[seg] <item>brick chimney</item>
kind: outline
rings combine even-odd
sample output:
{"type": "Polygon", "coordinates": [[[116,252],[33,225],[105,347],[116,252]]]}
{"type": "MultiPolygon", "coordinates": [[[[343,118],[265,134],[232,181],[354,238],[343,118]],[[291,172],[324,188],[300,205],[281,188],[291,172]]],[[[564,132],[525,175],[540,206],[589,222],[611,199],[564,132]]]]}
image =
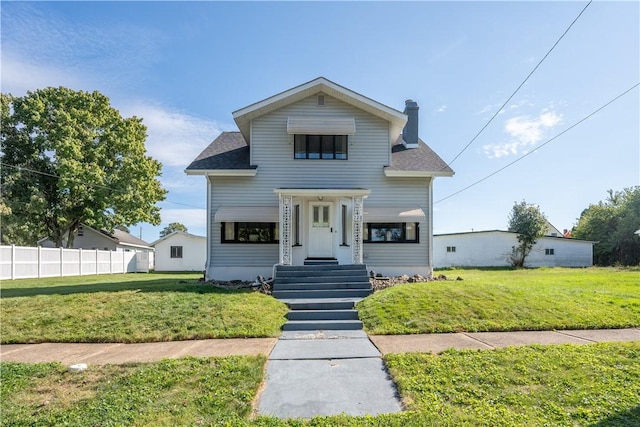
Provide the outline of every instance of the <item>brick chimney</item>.
{"type": "Polygon", "coordinates": [[[408,119],[402,133],[403,137],[404,144],[406,148],[418,148],[418,112],[419,108],[416,102],[410,99],[405,101],[405,107],[404,112],[408,117],[408,119]]]}

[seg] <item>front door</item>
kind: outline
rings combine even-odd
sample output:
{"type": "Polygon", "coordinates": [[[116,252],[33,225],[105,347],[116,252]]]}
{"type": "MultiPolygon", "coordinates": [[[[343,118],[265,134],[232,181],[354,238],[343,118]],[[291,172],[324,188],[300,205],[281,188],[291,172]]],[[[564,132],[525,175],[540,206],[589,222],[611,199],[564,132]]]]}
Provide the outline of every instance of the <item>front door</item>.
{"type": "Polygon", "coordinates": [[[333,204],[325,202],[323,203],[310,203],[309,236],[309,249],[308,256],[318,258],[329,258],[333,257],[333,226],[332,216],[333,204]]]}

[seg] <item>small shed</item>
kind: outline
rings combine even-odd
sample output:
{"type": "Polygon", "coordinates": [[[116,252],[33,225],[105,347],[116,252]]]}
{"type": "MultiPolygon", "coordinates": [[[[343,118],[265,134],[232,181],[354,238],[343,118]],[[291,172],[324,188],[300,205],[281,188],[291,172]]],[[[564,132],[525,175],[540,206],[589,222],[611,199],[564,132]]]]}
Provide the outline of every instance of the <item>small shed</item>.
{"type": "Polygon", "coordinates": [[[151,244],[155,249],[155,271],[204,271],[206,259],[206,237],[195,235],[182,231],[175,231],[159,239],[151,244]]]}

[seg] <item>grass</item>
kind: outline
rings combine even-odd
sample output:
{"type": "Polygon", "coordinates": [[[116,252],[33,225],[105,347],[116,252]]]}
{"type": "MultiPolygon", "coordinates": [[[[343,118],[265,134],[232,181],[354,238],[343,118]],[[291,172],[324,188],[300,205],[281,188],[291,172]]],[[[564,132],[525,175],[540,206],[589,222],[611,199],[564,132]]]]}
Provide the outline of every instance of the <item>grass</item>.
{"type": "Polygon", "coordinates": [[[237,337],[274,337],[280,334],[287,310],[285,305],[266,295],[255,292],[238,290],[222,290],[198,281],[200,274],[128,274],[6,281],[2,283],[0,322],[2,326],[1,343],[71,342],[144,342],[237,337]]]}
{"type": "Polygon", "coordinates": [[[638,269],[591,268],[586,269],[543,268],[522,270],[449,270],[435,273],[444,273],[450,278],[462,277],[463,281],[439,281],[397,286],[375,293],[359,303],[357,307],[367,332],[371,334],[406,334],[481,331],[550,330],[603,328],[620,328],[640,326],[640,290],[638,269]]]}
{"type": "Polygon", "coordinates": [[[69,373],[66,368],[56,363],[30,365],[6,362],[1,364],[2,378],[2,425],[21,426],[42,426],[55,425],[88,426],[148,425],[161,426],[190,425],[220,425],[225,423],[242,422],[250,414],[251,404],[262,378],[263,366],[266,361],[264,357],[227,357],[223,358],[189,358],[146,364],[93,366],[83,373],[69,373]]]}
{"type": "Polygon", "coordinates": [[[59,364],[38,364],[0,363],[2,377],[0,407],[2,414],[1,425],[102,425],[157,425],[302,426],[476,426],[489,425],[512,426],[566,425],[583,426],[621,426],[640,425],[640,342],[630,343],[607,343],[584,345],[514,347],[491,351],[449,351],[440,355],[424,354],[387,355],[385,360],[399,387],[407,412],[370,417],[320,417],[309,420],[281,420],[268,417],[250,418],[251,404],[259,387],[265,361],[264,357],[191,358],[146,364],[94,366],[81,374],[72,374],[59,364]]]}

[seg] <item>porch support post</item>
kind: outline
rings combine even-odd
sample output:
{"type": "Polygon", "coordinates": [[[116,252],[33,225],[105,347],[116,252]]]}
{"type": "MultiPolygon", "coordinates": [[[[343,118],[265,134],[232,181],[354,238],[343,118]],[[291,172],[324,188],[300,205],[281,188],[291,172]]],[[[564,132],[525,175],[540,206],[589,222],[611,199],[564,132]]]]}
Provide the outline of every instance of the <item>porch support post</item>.
{"type": "Polygon", "coordinates": [[[363,264],[363,197],[354,196],[352,197],[353,215],[352,227],[353,249],[352,254],[353,258],[352,260],[354,264],[363,264]]]}
{"type": "Polygon", "coordinates": [[[280,258],[279,263],[282,265],[291,265],[292,263],[291,225],[292,217],[292,195],[287,195],[279,194],[279,205],[280,227],[280,258]]]}

